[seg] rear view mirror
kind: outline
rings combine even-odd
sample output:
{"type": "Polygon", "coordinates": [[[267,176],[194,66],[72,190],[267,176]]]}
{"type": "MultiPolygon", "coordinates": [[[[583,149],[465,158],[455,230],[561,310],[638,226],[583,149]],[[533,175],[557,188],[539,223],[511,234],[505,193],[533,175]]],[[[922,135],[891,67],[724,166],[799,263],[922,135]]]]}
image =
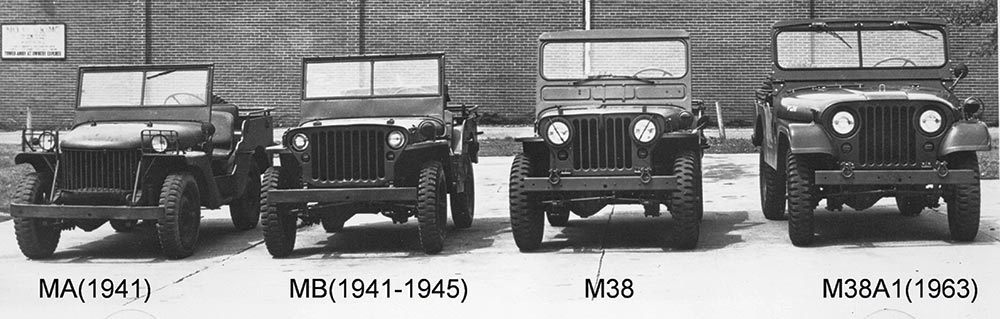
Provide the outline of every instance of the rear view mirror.
{"type": "Polygon", "coordinates": [[[952,73],[956,78],[956,80],[961,79],[967,76],[969,71],[967,65],[963,63],[959,63],[951,69],[952,73]]]}

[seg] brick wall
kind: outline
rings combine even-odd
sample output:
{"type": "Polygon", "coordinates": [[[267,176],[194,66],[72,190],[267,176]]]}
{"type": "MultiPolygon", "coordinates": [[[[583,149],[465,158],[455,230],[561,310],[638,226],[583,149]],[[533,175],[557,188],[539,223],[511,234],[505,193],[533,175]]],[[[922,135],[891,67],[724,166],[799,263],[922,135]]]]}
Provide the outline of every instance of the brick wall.
{"type": "MultiPolygon", "coordinates": [[[[278,107],[279,124],[290,125],[297,121],[301,83],[301,57],[358,53],[358,1],[152,1],[152,62],[157,63],[215,62],[215,92],[243,106],[278,107]]],[[[367,53],[397,53],[441,51],[448,53],[446,78],[450,83],[453,102],[478,104],[500,121],[521,122],[531,121],[537,63],[537,36],[543,32],[583,28],[582,0],[526,0],[487,2],[465,0],[425,1],[365,0],[365,48],[367,53]]],[[[681,28],[692,33],[694,97],[722,103],[727,121],[748,122],[752,116],[752,92],[770,69],[769,26],[777,20],[808,17],[808,0],[726,1],[592,0],[592,28],[681,28]]],[[[67,59],[63,61],[0,61],[0,127],[23,127],[25,106],[32,105],[36,126],[67,126],[74,101],[75,67],[82,64],[142,63],[144,56],[144,1],[100,1],[0,0],[0,23],[67,23],[67,59]]],[[[963,97],[975,93],[989,105],[987,116],[991,124],[997,124],[997,57],[968,57],[968,53],[992,28],[952,29],[952,60],[969,64],[972,73],[957,92],[963,97]]],[[[936,1],[885,0],[872,1],[815,0],[817,17],[881,16],[916,16],[926,7],[940,4],[936,1]]]]}

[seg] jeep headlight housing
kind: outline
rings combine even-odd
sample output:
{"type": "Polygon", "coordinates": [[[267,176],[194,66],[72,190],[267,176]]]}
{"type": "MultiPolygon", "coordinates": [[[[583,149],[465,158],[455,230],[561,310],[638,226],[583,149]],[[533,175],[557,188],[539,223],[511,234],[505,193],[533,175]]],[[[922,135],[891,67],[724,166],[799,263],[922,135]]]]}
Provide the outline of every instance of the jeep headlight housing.
{"type": "Polygon", "coordinates": [[[942,114],[938,111],[933,109],[927,109],[920,114],[918,121],[918,125],[922,131],[928,134],[933,134],[939,132],[943,125],[943,118],[942,114]]]}
{"type": "Polygon", "coordinates": [[[47,151],[53,151],[56,146],[56,136],[52,133],[47,131],[40,134],[38,138],[38,144],[42,150],[47,151]]]}
{"type": "Polygon", "coordinates": [[[561,120],[556,120],[551,122],[548,126],[546,130],[546,136],[548,141],[554,145],[559,146],[565,145],[569,141],[571,137],[571,133],[568,124],[561,120]]]}
{"type": "Polygon", "coordinates": [[[169,145],[169,140],[166,136],[159,134],[153,135],[150,139],[150,148],[154,151],[158,153],[163,153],[168,149],[169,145]]]}
{"type": "Polygon", "coordinates": [[[831,126],[834,132],[839,135],[844,136],[849,134],[854,131],[857,126],[856,120],[853,114],[848,111],[839,111],[835,113],[831,120],[831,126]]]}
{"type": "Polygon", "coordinates": [[[655,137],[657,136],[658,130],[655,123],[649,118],[640,118],[634,122],[632,129],[633,133],[633,137],[640,143],[648,143],[654,140],[655,137]]]}
{"type": "Polygon", "coordinates": [[[290,141],[290,145],[293,150],[300,152],[306,150],[309,145],[309,138],[303,133],[298,133],[293,135],[290,141]]]}
{"type": "Polygon", "coordinates": [[[398,149],[404,146],[406,141],[406,137],[403,132],[398,130],[394,130],[387,135],[386,140],[387,145],[392,149],[398,149]]]}

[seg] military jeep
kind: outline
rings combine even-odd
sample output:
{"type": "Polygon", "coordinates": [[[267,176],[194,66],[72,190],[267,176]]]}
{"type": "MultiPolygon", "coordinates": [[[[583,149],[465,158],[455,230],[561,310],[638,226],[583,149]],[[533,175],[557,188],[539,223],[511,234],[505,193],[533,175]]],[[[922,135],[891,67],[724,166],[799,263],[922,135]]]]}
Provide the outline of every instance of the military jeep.
{"type": "Polygon", "coordinates": [[[512,165],[509,188],[510,217],[515,242],[521,251],[532,251],[541,245],[545,218],[553,226],[566,226],[570,212],[583,217],[594,215],[608,204],[642,204],[647,216],[660,216],[660,204],[666,205],[675,220],[675,246],[684,249],[694,248],[698,242],[700,221],[702,217],[701,161],[706,142],[701,132],[708,120],[702,116],[700,104],[692,100],[688,32],[678,30],[594,30],[551,32],[540,35],[539,67],[535,116],[535,136],[517,139],[522,143],[523,153],[516,155],[512,165]]]}
{"type": "Polygon", "coordinates": [[[448,197],[455,227],[466,228],[472,225],[475,206],[475,189],[472,163],[478,162],[477,121],[476,107],[448,106],[449,97],[445,80],[445,56],[441,53],[397,55],[373,55],[309,58],[303,59],[303,96],[300,125],[284,132],[282,146],[270,149],[280,160],[280,166],[269,169],[264,173],[265,199],[267,206],[261,206],[266,247],[273,257],[287,256],[293,251],[298,219],[305,225],[320,223],[327,232],[340,231],[348,219],[359,213],[382,214],[396,223],[404,223],[411,217],[417,217],[420,245],[425,253],[434,254],[442,250],[446,232],[448,197]]]}
{"type": "Polygon", "coordinates": [[[883,197],[894,197],[900,213],[906,216],[916,216],[926,207],[937,207],[939,198],[946,200],[951,239],[958,241],[972,241],[977,235],[980,212],[979,168],[976,151],[989,149],[990,140],[986,125],[978,119],[983,108],[982,101],[971,97],[960,102],[953,91],[969,70],[963,65],[950,66],[945,22],[933,19],[816,19],[780,21],[774,24],[772,34],[773,74],[756,93],[756,121],[753,143],[760,146],[760,180],[762,211],[767,219],[784,219],[787,200],[790,239],[795,246],[808,246],[814,241],[814,210],[823,198],[829,210],[841,210],[845,205],[860,211],[871,207],[883,197]]]}
{"type": "Polygon", "coordinates": [[[189,257],[194,252],[198,239],[202,207],[213,209],[229,204],[233,225],[240,230],[254,229],[259,219],[260,173],[270,165],[263,150],[272,143],[271,110],[240,108],[212,95],[213,65],[139,65],[135,66],[85,66],[79,68],[77,100],[72,128],[67,132],[25,130],[22,135],[22,152],[15,156],[15,163],[29,163],[35,170],[24,177],[11,202],[17,240],[23,255],[33,259],[44,258],[53,254],[63,230],[76,228],[91,232],[109,220],[116,231],[131,231],[139,221],[155,226],[161,248],[169,259],[189,257]]]}

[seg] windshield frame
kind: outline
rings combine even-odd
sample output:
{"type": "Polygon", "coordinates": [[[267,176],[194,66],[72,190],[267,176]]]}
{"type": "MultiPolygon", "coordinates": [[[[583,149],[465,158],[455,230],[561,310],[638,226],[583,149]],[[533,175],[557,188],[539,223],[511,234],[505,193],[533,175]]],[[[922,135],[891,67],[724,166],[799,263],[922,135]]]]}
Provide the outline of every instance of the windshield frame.
{"type": "Polygon", "coordinates": [[[771,47],[772,63],[775,68],[784,71],[801,72],[824,71],[851,70],[878,71],[919,70],[929,70],[945,68],[950,64],[950,52],[949,35],[943,26],[920,24],[912,24],[909,26],[916,30],[925,31],[931,30],[940,32],[943,49],[943,59],[941,64],[936,66],[917,66],[909,67],[899,66],[877,67],[864,67],[864,40],[861,35],[863,31],[904,31],[915,32],[904,27],[890,25],[868,26],[854,26],[850,27],[838,26],[825,26],[818,28],[807,25],[775,28],[772,32],[771,39],[771,47]],[[778,61],[778,37],[781,33],[790,32],[810,32],[823,33],[827,31],[838,32],[856,32],[857,42],[850,44],[858,46],[853,49],[857,52],[859,66],[853,67],[796,68],[782,66],[778,61]]]}
{"type": "MultiPolygon", "coordinates": [[[[445,67],[444,54],[440,53],[428,53],[426,54],[384,55],[368,55],[333,57],[321,57],[305,58],[302,60],[300,80],[300,96],[302,101],[331,100],[353,100],[374,99],[397,98],[432,97],[440,97],[444,96],[446,89],[445,67]],[[436,93],[398,94],[376,94],[364,95],[342,96],[317,96],[309,97],[307,94],[307,79],[308,75],[306,69],[309,64],[320,63],[355,62],[370,62],[372,67],[371,76],[374,77],[374,65],[376,62],[397,61],[415,61],[417,60],[437,60],[438,66],[438,84],[436,93]]],[[[376,87],[374,81],[370,79],[369,89],[376,87]]]]}
{"type": "MultiPolygon", "coordinates": [[[[588,80],[587,76],[579,78],[549,78],[544,74],[545,58],[544,60],[546,46],[555,43],[561,44],[568,43],[612,43],[617,42],[621,43],[638,42],[677,42],[683,45],[684,49],[685,68],[684,73],[678,76],[668,77],[641,77],[642,79],[651,80],[676,80],[688,77],[691,71],[690,45],[687,38],[626,38],[622,39],[581,39],[559,40],[546,40],[539,46],[537,74],[542,80],[549,81],[573,81],[588,80]]],[[[603,78],[597,78],[597,80],[630,80],[627,75],[617,75],[613,77],[603,78]]]]}
{"type": "MultiPolygon", "coordinates": [[[[212,106],[213,92],[214,65],[210,64],[182,64],[178,65],[117,65],[95,66],[82,66],[78,68],[74,109],[81,109],[85,110],[98,109],[137,109],[186,107],[208,107],[212,106]],[[203,104],[165,104],[145,105],[141,104],[137,105],[101,105],[81,106],[82,99],[84,74],[99,73],[132,72],[144,72],[143,80],[147,77],[145,74],[151,72],[163,72],[168,71],[174,72],[181,71],[206,71],[205,100],[203,104]]],[[[140,88],[142,92],[140,98],[140,102],[145,99],[145,92],[146,86],[144,82],[140,88]]]]}

